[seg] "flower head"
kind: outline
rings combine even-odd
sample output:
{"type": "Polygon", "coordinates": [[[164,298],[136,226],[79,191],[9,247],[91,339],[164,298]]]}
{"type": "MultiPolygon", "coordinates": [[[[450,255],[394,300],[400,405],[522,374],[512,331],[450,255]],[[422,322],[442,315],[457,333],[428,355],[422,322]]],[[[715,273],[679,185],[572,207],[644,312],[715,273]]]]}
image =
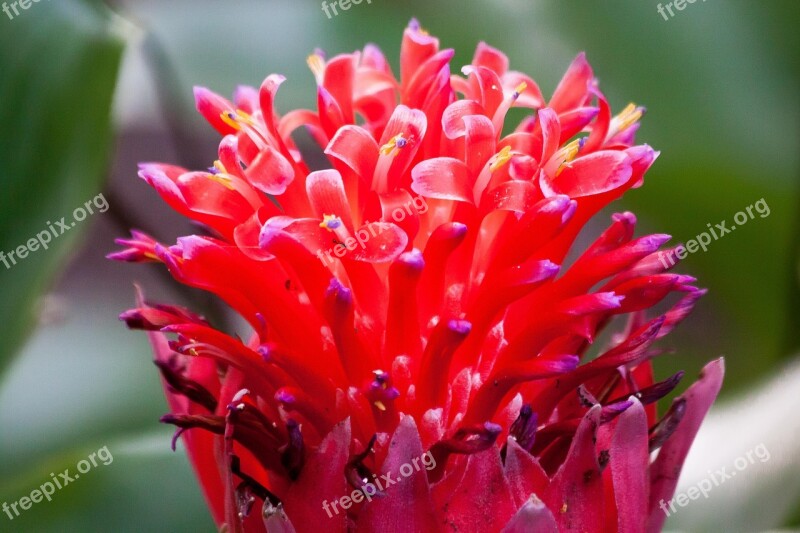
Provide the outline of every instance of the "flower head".
{"type": "Polygon", "coordinates": [[[270,74],[259,89],[240,87],[231,101],[202,88],[195,89],[197,109],[222,136],[217,157],[207,171],[191,171],[167,164],[142,164],[140,174],[174,209],[208,229],[169,246],[137,231],[114,259],[161,262],[179,282],[214,293],[248,321],[247,340],[220,330],[186,309],[144,303],[121,316],[132,328],[148,329],[171,409],[163,421],[177,426],[217,523],[231,531],[348,531],[451,531],[659,530],[665,517],[658,504],[671,498],[687,450],[721,384],[722,361],[709,363],[700,379],[659,418],[655,404],[678,386],[682,373],[658,382],[652,370],[656,342],[683,320],[703,293],[689,276],[669,273],[657,253],[670,237],[659,234],[635,237],[636,218],[631,212],[617,213],[587,248],[576,251],[576,238],[596,214],[631,188],[639,187],[658,153],[633,141],[644,109],[633,104],[614,117],[582,53],[575,59],[548,102],[532,78],[511,69],[506,55],[482,42],[460,76],[451,74],[452,53],[412,21],[403,36],[399,79],[377,46],[327,59],[319,50],[308,59],[318,86],[317,109],[277,113],[274,100],[284,77],[270,74]],[[323,149],[330,167],[314,171],[291,134],[303,126],[323,149]],[[518,125],[507,124],[511,107],[530,110],[518,125]]]}

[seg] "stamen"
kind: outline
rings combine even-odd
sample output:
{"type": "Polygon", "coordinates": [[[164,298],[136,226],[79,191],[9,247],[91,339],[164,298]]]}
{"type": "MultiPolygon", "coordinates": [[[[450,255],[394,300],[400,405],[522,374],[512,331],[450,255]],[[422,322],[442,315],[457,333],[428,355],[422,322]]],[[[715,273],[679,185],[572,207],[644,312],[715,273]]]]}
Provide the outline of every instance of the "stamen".
{"type": "MultiPolygon", "coordinates": [[[[377,440],[377,436],[374,433],[363,452],[353,456],[347,464],[345,468],[345,477],[349,484],[354,488],[362,491],[365,495],[374,496],[384,496],[383,492],[377,491],[371,494],[367,491],[367,487],[370,486],[370,478],[374,478],[373,473],[364,463],[365,459],[374,453],[374,447],[377,440]]],[[[371,488],[375,491],[375,486],[371,488]]]]}
{"type": "Polygon", "coordinates": [[[553,161],[560,161],[558,168],[556,171],[556,176],[561,173],[565,165],[566,165],[575,159],[586,142],[586,136],[572,141],[560,149],[553,157],[553,161]]]}
{"type": "Polygon", "coordinates": [[[512,95],[512,98],[515,102],[527,88],[528,86],[526,82],[523,82],[516,86],[514,91],[512,95]]]}
{"type": "Polygon", "coordinates": [[[286,423],[289,436],[289,440],[281,456],[281,462],[292,480],[296,480],[299,476],[305,461],[305,447],[299,424],[291,418],[286,423]]]}
{"type": "Polygon", "coordinates": [[[677,428],[686,412],[686,399],[680,398],[675,401],[663,418],[650,429],[649,434],[649,451],[651,453],[661,447],[677,428]]]}
{"type": "Polygon", "coordinates": [[[532,409],[531,404],[524,404],[520,410],[518,418],[512,424],[509,431],[510,434],[522,448],[529,452],[532,450],[535,438],[538,421],[538,416],[532,409]]]}
{"type": "Polygon", "coordinates": [[[640,120],[646,111],[646,108],[630,103],[623,111],[613,118],[610,129],[615,135],[625,130],[640,120]]]}
{"type": "Polygon", "coordinates": [[[335,215],[329,215],[325,214],[323,220],[320,224],[320,227],[332,232],[338,228],[342,225],[342,220],[335,215]]]}
{"type": "Polygon", "coordinates": [[[433,483],[439,480],[443,476],[450,454],[457,454],[470,455],[484,451],[493,446],[502,429],[499,425],[490,422],[486,422],[481,425],[459,429],[452,437],[437,442],[430,448],[429,452],[436,460],[436,467],[429,474],[429,482],[433,483]]]}
{"type": "Polygon", "coordinates": [[[506,146],[494,156],[489,168],[492,173],[499,169],[506,165],[513,157],[510,146],[506,146]]]}
{"type": "Polygon", "coordinates": [[[381,147],[380,152],[383,155],[396,155],[399,150],[407,146],[409,140],[404,137],[401,132],[394,137],[387,143],[381,147]]]}
{"type": "Polygon", "coordinates": [[[316,80],[318,85],[321,85],[324,78],[325,66],[325,59],[319,52],[315,51],[315,52],[307,57],[307,63],[314,76],[316,80]]]}
{"type": "Polygon", "coordinates": [[[236,116],[233,112],[227,111],[223,111],[220,115],[220,119],[228,125],[238,131],[241,130],[241,126],[237,120],[236,116]]]}
{"type": "Polygon", "coordinates": [[[207,178],[211,180],[221,184],[229,190],[234,191],[235,189],[230,175],[226,174],[220,174],[208,173],[207,178]]]}
{"type": "Polygon", "coordinates": [[[391,379],[389,373],[379,369],[372,372],[375,378],[371,384],[368,394],[370,399],[375,407],[379,410],[383,412],[387,411],[387,404],[399,397],[400,393],[395,387],[391,386],[391,379]]]}

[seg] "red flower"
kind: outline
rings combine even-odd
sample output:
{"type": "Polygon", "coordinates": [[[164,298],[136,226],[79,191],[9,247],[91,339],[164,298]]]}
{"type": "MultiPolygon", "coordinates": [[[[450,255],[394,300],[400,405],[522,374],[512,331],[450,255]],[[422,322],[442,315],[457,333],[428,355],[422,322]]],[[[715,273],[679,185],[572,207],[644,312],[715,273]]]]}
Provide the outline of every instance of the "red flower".
{"type": "Polygon", "coordinates": [[[240,87],[232,102],[205,89],[195,90],[197,108],[223,136],[213,168],[197,172],[163,164],[143,164],[139,173],[174,209],[209,229],[168,247],[137,231],[113,259],[162,262],[179,282],[215,293],[247,320],[252,330],[247,341],[220,331],[188,310],[144,304],[121,316],[132,327],[149,330],[172,412],[162,419],[178,427],[216,521],[231,531],[480,531],[658,531],[665,519],[658,502],[671,499],[685,455],[720,386],[724,365],[716,360],[659,420],[655,403],[675,389],[683,373],[657,383],[651,365],[655,343],[684,319],[703,292],[689,276],[667,273],[656,253],[669,237],[658,234],[634,238],[635,216],[628,212],[613,215],[607,229],[573,259],[566,259],[587,222],[608,204],[639,185],[657,155],[649,146],[632,144],[643,109],[632,105],[614,117],[583,55],[577,57],[547,104],[534,80],[509,68],[507,56],[482,42],[462,78],[449,72],[452,55],[413,21],[404,33],[399,80],[376,46],[327,60],[320,51],[308,58],[318,85],[318,109],[277,114],[273,100],[285,78],[271,74],[259,89],[240,87]],[[302,125],[323,149],[331,168],[310,172],[311,161],[291,136],[302,125]],[[507,112],[512,106],[531,109],[529,116],[505,134],[507,112]],[[665,300],[673,305],[660,315],[647,311],[665,300]],[[617,332],[594,343],[607,326],[617,332]]]}

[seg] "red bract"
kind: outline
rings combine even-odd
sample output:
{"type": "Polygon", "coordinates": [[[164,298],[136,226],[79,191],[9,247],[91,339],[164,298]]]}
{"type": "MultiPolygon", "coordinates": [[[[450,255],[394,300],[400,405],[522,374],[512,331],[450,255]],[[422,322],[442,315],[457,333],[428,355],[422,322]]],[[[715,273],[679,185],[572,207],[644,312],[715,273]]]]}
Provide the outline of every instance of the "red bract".
{"type": "Polygon", "coordinates": [[[162,262],[179,282],[215,293],[250,323],[248,341],[223,332],[186,310],[143,303],[122,316],[129,326],[149,330],[171,410],[162,420],[177,426],[218,525],[230,531],[582,531],[658,531],[665,517],[658,504],[671,498],[687,451],[722,382],[723,361],[709,363],[700,379],[659,418],[655,403],[675,389],[683,373],[657,383],[651,365],[655,343],[685,318],[704,291],[693,286],[694,278],[668,273],[656,255],[669,236],[657,234],[634,238],[635,216],[628,212],[612,215],[610,225],[582,252],[574,253],[576,238],[592,217],[631,188],[637,188],[658,154],[648,146],[632,144],[643,109],[632,105],[614,117],[583,55],[577,57],[547,103],[532,78],[510,69],[506,55],[482,42],[462,76],[450,74],[452,53],[413,23],[404,32],[398,80],[376,46],[326,60],[320,51],[308,58],[318,85],[318,109],[277,114],[274,98],[285,78],[271,74],[259,89],[239,88],[232,102],[205,89],[195,90],[198,111],[223,135],[217,160],[207,172],[160,164],[142,164],[140,174],[175,210],[209,229],[168,247],[137,231],[113,259],[162,262]],[[323,149],[331,168],[313,171],[291,135],[302,126],[323,149]],[[531,111],[514,130],[504,120],[511,106],[531,111]],[[595,342],[607,326],[617,332],[595,342]]]}

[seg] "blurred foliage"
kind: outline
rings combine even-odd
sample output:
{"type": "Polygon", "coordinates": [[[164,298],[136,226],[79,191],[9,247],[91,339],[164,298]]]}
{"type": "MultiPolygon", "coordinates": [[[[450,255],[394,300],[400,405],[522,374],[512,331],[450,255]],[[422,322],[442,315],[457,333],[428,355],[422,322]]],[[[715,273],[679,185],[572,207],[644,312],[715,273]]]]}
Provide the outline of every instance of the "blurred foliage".
{"type": "MultiPolygon", "coordinates": [[[[97,194],[104,179],[111,142],[110,108],[123,48],[122,39],[113,32],[110,14],[106,9],[76,1],[61,1],[53,4],[33,4],[12,20],[0,17],[0,158],[4,162],[0,180],[3,190],[0,200],[0,250],[7,253],[26,243],[40,231],[47,231],[47,221],[58,221],[63,215],[70,221],[73,210],[97,194]]],[[[66,261],[78,238],[89,224],[83,223],[51,242],[49,250],[37,250],[11,268],[0,267],[0,340],[0,371],[22,343],[35,322],[35,310],[40,295],[66,261]]]]}

